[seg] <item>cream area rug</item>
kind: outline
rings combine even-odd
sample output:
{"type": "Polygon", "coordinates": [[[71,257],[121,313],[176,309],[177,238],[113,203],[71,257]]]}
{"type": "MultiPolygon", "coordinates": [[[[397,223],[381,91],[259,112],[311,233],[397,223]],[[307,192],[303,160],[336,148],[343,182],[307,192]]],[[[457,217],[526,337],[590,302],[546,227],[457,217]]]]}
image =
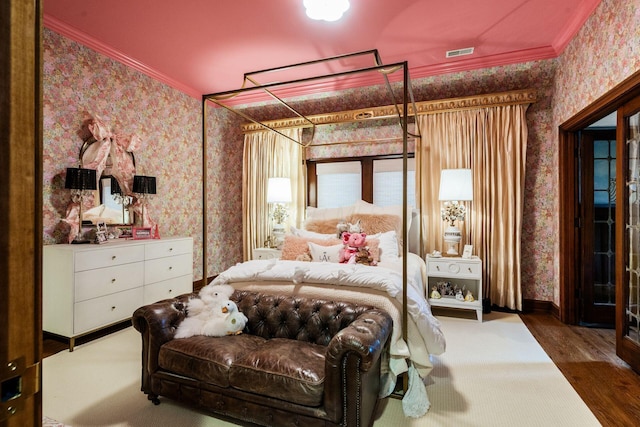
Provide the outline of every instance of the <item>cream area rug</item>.
{"type": "MultiPolygon", "coordinates": [[[[435,367],[426,382],[431,408],[423,418],[404,418],[400,399],[390,399],[374,427],[399,426],[512,427],[569,426],[584,427],[601,425],[539,345],[517,315],[493,312],[484,316],[482,324],[469,318],[438,315],[447,341],[447,350],[443,355],[433,358],[435,367]]],[[[43,360],[43,415],[67,426],[125,426],[140,427],[193,426],[206,427],[235,425],[165,399],[155,407],[140,390],[141,362],[141,344],[139,334],[132,327],[77,347],[73,352],[60,352],[43,360]]]]}

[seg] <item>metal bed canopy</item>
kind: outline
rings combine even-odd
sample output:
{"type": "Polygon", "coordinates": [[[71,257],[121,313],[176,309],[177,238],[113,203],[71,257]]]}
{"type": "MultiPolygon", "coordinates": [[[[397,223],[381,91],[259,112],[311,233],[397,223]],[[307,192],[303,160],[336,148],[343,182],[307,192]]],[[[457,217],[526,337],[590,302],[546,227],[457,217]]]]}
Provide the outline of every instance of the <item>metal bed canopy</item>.
{"type": "Polygon", "coordinates": [[[238,89],[203,95],[203,110],[207,100],[226,109],[263,128],[277,133],[286,138],[307,148],[311,144],[312,138],[309,142],[297,141],[264,123],[253,118],[239,109],[233,108],[230,104],[223,102],[250,92],[261,91],[267,94],[306,123],[305,127],[311,127],[313,136],[317,123],[300,113],[292,106],[274,93],[274,89],[309,83],[320,80],[335,79],[364,73],[377,72],[382,76],[396,112],[398,122],[404,133],[410,136],[419,137],[408,131],[406,119],[409,115],[407,107],[410,101],[416,111],[415,102],[412,90],[406,61],[392,64],[383,64],[377,49],[335,56],[327,58],[245,73],[242,86],[238,89]],[[298,78],[291,80],[270,82],[261,84],[256,80],[255,76],[263,74],[270,74],[293,69],[348,59],[363,56],[371,56],[374,66],[359,68],[332,73],[298,78]],[[388,76],[403,70],[403,91],[401,103],[397,101],[388,76]],[[247,86],[248,82],[254,86],[247,86]]]}

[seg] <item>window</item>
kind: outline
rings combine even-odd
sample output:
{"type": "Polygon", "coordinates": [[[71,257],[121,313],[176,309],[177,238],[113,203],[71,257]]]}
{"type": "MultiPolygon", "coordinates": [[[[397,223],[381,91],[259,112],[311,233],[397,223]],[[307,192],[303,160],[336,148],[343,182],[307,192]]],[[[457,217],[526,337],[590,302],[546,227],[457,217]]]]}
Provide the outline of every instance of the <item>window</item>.
{"type": "MultiPolygon", "coordinates": [[[[360,200],[364,200],[382,206],[403,205],[403,158],[396,156],[383,157],[367,157],[343,159],[337,159],[327,162],[308,161],[309,197],[310,205],[320,208],[327,208],[349,206],[360,200]]],[[[407,160],[407,190],[408,206],[415,207],[415,160],[412,155],[407,160]]]]}
{"type": "MultiPolygon", "coordinates": [[[[403,159],[382,159],[373,161],[373,203],[380,206],[403,205],[403,159]]],[[[415,208],[415,159],[410,157],[407,161],[407,205],[415,208]]]]}
{"type": "Polygon", "coordinates": [[[344,162],[321,163],[317,164],[316,170],[317,180],[317,207],[328,208],[348,206],[353,204],[362,198],[361,183],[361,177],[362,173],[360,161],[344,162]]]}

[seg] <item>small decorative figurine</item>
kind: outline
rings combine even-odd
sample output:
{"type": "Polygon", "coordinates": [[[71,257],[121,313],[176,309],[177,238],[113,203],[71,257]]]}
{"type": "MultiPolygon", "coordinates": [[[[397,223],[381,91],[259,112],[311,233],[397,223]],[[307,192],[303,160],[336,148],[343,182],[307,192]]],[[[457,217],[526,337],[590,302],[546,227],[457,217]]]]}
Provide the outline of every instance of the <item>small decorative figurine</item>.
{"type": "Polygon", "coordinates": [[[430,298],[435,299],[440,299],[441,297],[441,295],[437,288],[438,287],[434,285],[433,287],[432,285],[432,290],[430,296],[430,298]]]}
{"type": "Polygon", "coordinates": [[[463,301],[464,299],[463,295],[462,290],[458,289],[455,296],[456,300],[463,301]]]}
{"type": "Polygon", "coordinates": [[[475,300],[474,296],[473,296],[471,291],[467,289],[466,294],[464,298],[464,301],[471,302],[475,300]]]}

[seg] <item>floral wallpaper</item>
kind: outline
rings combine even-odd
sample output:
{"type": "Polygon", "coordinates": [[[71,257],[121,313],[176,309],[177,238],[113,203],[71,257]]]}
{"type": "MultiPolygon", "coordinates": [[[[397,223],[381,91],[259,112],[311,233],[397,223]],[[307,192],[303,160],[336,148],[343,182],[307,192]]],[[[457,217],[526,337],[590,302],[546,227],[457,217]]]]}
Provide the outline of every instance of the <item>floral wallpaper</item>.
{"type": "Polygon", "coordinates": [[[160,236],[192,236],[194,240],[194,278],[202,277],[202,140],[200,102],[144,75],[122,64],[55,33],[45,28],[43,36],[44,59],[43,86],[43,240],[45,244],[66,243],[68,229],[63,221],[70,198],[69,191],[64,189],[64,178],[67,167],[78,167],[79,154],[83,141],[82,124],[86,114],[98,115],[112,127],[115,132],[125,134],[137,134],[142,140],[142,147],[134,153],[137,173],[157,177],[157,195],[149,200],[148,212],[158,224],[160,236]]]}
{"type": "MultiPolygon", "coordinates": [[[[138,132],[147,143],[135,157],[143,173],[159,176],[158,196],[152,201],[151,209],[158,219],[162,235],[192,235],[196,240],[195,278],[202,277],[202,188],[198,180],[202,173],[201,118],[200,102],[52,32],[45,31],[45,73],[44,234],[46,243],[60,242],[65,234],[58,227],[68,199],[62,184],[64,168],[75,164],[82,141],[77,135],[83,111],[89,111],[107,118],[127,132],[138,132]]],[[[603,0],[559,58],[428,77],[412,80],[415,101],[431,100],[520,89],[535,89],[538,99],[527,111],[528,139],[523,238],[522,282],[524,298],[558,303],[558,126],[640,68],[640,0],[603,0]]],[[[211,108],[207,117],[207,212],[208,232],[207,277],[212,276],[241,260],[242,206],[242,137],[239,116],[220,108],[211,108]]],[[[389,140],[388,144],[324,145],[309,150],[308,157],[318,158],[398,153],[403,151],[393,127],[386,122],[374,126],[358,124],[321,126],[313,139],[324,143],[380,138],[389,140]]],[[[378,86],[298,98],[291,102],[305,115],[389,104],[378,86]]],[[[261,120],[286,117],[275,105],[263,103],[242,107],[247,113],[261,120]]]]}

